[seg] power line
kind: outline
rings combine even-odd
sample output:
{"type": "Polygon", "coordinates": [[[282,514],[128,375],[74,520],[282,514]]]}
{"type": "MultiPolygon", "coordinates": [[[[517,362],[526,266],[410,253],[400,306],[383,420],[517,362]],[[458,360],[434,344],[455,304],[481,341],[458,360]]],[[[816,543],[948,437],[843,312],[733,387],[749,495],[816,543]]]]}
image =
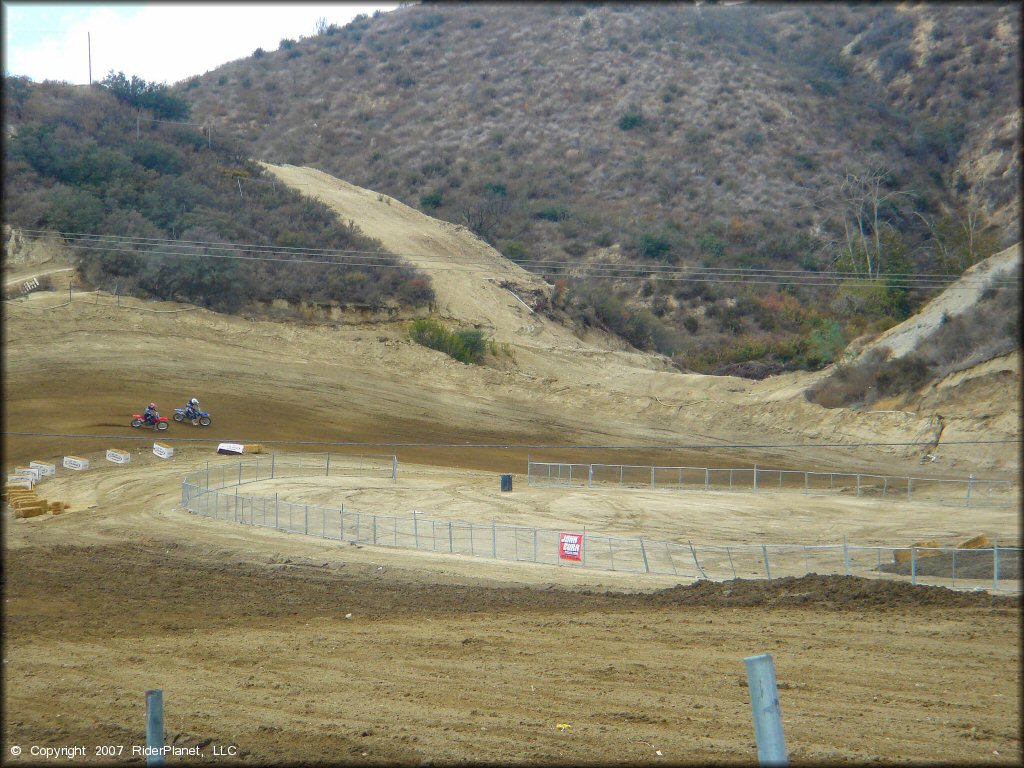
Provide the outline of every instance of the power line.
{"type": "MultiPolygon", "coordinates": [[[[96,235],[83,233],[56,233],[44,230],[21,230],[37,237],[60,235],[63,241],[56,246],[68,249],[76,247],[145,256],[202,257],[248,261],[374,268],[415,268],[424,271],[443,271],[490,274],[494,271],[483,267],[440,262],[423,261],[421,257],[377,251],[291,247],[249,244],[96,235]],[[394,261],[399,258],[414,259],[419,263],[409,265],[394,261]]],[[[677,282],[706,282],[821,287],[832,287],[851,282],[861,283],[869,279],[863,274],[852,272],[819,272],[764,268],[714,267],[678,267],[666,265],[613,265],[525,260],[514,263],[530,271],[577,278],[649,279],[677,282]]],[[[996,289],[1020,289],[1020,276],[983,278],[897,273],[888,273],[875,278],[890,286],[901,288],[934,288],[961,284],[953,289],[982,285],[996,289]]]]}

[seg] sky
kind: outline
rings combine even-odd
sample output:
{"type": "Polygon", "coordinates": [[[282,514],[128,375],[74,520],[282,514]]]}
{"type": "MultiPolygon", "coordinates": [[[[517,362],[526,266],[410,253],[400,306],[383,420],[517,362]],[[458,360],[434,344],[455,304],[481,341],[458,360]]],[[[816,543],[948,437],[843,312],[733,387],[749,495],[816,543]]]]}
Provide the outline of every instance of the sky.
{"type": "Polygon", "coordinates": [[[358,14],[394,10],[400,3],[187,3],[72,3],[12,2],[3,1],[3,63],[5,75],[26,76],[35,82],[50,80],[86,85],[90,80],[90,49],[92,82],[102,81],[110,71],[139,76],[145,81],[171,85],[194,75],[201,75],[228,62],[250,56],[256,48],[277,50],[282,39],[315,36],[319,20],[342,27],[358,14]]]}

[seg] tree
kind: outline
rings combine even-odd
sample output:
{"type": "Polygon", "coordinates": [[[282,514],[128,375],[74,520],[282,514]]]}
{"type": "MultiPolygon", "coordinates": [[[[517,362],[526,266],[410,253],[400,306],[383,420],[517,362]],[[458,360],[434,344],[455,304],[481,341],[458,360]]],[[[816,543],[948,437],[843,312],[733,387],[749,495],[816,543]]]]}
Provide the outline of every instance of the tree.
{"type": "Polygon", "coordinates": [[[996,252],[998,248],[998,241],[995,235],[989,230],[982,214],[974,208],[958,214],[947,214],[932,222],[922,215],[918,214],[928,227],[934,249],[934,254],[939,267],[945,274],[958,275],[996,252]]]}
{"type": "Polygon", "coordinates": [[[512,202],[504,185],[498,184],[487,184],[478,197],[471,199],[464,204],[461,213],[463,220],[468,228],[483,239],[490,241],[499,225],[506,217],[512,209],[512,202]]]}
{"type": "Polygon", "coordinates": [[[889,173],[883,166],[863,171],[847,171],[834,188],[826,193],[816,204],[843,233],[842,239],[829,242],[826,247],[833,253],[832,267],[838,271],[846,271],[861,275],[871,282],[878,280],[888,268],[885,232],[896,231],[895,222],[902,217],[897,203],[910,193],[904,190],[895,190],[888,187],[889,173]]]}

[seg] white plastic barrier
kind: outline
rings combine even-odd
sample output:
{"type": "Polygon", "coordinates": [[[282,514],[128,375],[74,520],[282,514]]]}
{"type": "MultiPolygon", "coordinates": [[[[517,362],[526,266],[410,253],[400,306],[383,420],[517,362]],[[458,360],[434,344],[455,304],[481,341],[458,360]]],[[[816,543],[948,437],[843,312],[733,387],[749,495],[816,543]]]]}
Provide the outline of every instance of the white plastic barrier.
{"type": "Polygon", "coordinates": [[[88,469],[90,464],[89,460],[81,457],[71,456],[65,456],[63,459],[63,466],[66,468],[80,471],[88,469]]]}
{"type": "Polygon", "coordinates": [[[108,449],[106,453],[106,459],[114,463],[121,464],[126,464],[130,462],[131,456],[129,452],[116,449],[108,449]]]}
{"type": "Polygon", "coordinates": [[[31,477],[34,483],[38,483],[40,479],[40,473],[38,469],[31,467],[19,467],[14,470],[14,475],[22,475],[31,477]]]}
{"type": "Polygon", "coordinates": [[[36,461],[31,461],[29,464],[30,467],[39,470],[41,476],[54,476],[56,468],[54,464],[46,462],[36,461]]]}
{"type": "Polygon", "coordinates": [[[153,444],[153,453],[160,458],[171,458],[174,453],[173,447],[168,445],[157,442],[153,444]]]}
{"type": "Polygon", "coordinates": [[[32,477],[28,475],[19,475],[8,475],[6,485],[14,487],[24,487],[29,489],[33,488],[35,483],[32,477]]]}

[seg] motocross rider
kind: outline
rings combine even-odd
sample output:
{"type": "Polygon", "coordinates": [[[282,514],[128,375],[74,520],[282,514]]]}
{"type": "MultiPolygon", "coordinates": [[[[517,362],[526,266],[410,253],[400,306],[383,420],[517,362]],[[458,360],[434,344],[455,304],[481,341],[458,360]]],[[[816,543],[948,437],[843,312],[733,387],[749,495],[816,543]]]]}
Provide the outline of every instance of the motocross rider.
{"type": "Polygon", "coordinates": [[[191,420],[192,420],[193,424],[197,423],[200,412],[200,405],[197,398],[193,397],[187,402],[185,409],[185,416],[191,420]]]}
{"type": "Polygon", "coordinates": [[[144,418],[145,423],[156,425],[159,415],[156,404],[152,402],[150,402],[145,411],[144,418]]]}

